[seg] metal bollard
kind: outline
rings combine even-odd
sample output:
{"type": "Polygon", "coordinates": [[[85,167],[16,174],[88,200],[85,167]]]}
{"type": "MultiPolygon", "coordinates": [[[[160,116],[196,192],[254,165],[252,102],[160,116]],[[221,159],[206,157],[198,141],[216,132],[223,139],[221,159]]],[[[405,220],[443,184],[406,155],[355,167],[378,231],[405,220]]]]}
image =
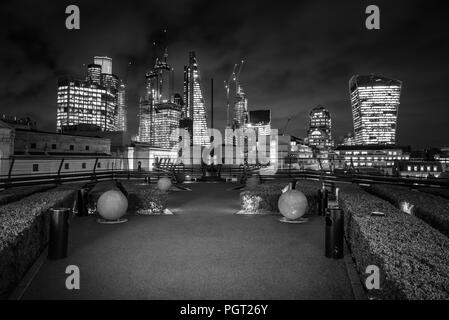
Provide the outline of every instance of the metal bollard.
{"type": "Polygon", "coordinates": [[[338,259],[343,258],[344,254],[343,250],[344,248],[344,221],[343,210],[339,208],[333,207],[335,208],[329,208],[326,210],[325,225],[325,256],[328,258],[338,259]]]}
{"type": "Polygon", "coordinates": [[[54,260],[58,259],[62,259],[67,257],[68,238],[68,222],[70,213],[70,209],[66,208],[56,208],[54,209],[50,209],[50,219],[49,238],[48,255],[48,259],[54,260]]]}
{"type": "Polygon", "coordinates": [[[88,194],[89,190],[87,188],[83,188],[79,190],[78,189],[77,200],[77,215],[80,216],[88,216],[88,210],[87,206],[88,202],[88,194]]]}
{"type": "Polygon", "coordinates": [[[318,215],[320,216],[324,216],[326,212],[326,209],[328,205],[328,190],[326,189],[319,189],[318,192],[319,201],[318,206],[318,215]]]}

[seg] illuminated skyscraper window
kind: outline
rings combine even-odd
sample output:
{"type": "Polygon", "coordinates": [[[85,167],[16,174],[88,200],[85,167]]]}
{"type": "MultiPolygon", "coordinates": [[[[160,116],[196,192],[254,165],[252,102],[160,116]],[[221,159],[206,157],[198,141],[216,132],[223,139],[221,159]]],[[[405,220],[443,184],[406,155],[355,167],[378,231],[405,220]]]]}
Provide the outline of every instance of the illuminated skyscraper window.
{"type": "Polygon", "coordinates": [[[399,106],[402,83],[401,81],[373,75],[364,76],[356,75],[350,79],[349,85],[354,127],[354,140],[355,144],[362,145],[378,144],[391,145],[396,143],[396,135],[398,111],[399,106]]]}

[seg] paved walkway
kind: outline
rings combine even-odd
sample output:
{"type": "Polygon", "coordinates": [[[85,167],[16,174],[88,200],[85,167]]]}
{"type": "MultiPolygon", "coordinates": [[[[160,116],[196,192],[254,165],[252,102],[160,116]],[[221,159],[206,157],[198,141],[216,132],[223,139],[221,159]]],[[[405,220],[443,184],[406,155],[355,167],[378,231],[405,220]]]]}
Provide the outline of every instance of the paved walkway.
{"type": "Polygon", "coordinates": [[[94,217],[74,218],[70,224],[69,258],[58,261],[46,261],[24,294],[23,299],[353,299],[352,291],[343,260],[333,260],[324,258],[324,227],[322,217],[313,217],[309,223],[304,225],[281,224],[276,215],[258,216],[243,216],[233,214],[239,210],[239,191],[225,191],[233,185],[227,184],[189,184],[193,192],[171,192],[169,199],[170,208],[175,216],[145,216],[129,215],[129,222],[118,225],[103,225],[96,223],[94,217]],[[66,290],[65,285],[65,268],[71,264],[79,266],[81,275],[81,290],[66,290]]]}

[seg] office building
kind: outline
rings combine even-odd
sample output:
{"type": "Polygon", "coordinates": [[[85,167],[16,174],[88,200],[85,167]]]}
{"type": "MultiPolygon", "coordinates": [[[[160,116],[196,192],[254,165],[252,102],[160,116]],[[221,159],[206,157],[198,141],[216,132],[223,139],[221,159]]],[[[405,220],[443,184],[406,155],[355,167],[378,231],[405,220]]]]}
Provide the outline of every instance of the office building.
{"type": "Polygon", "coordinates": [[[152,140],[152,145],[156,147],[165,148],[171,148],[179,141],[179,136],[172,135],[178,127],[179,128],[181,116],[181,107],[173,103],[162,103],[155,106],[153,116],[152,122],[154,129],[154,137],[152,140]]]}
{"type": "Polygon", "coordinates": [[[122,131],[126,132],[127,130],[127,107],[126,92],[126,88],[125,83],[121,82],[118,89],[117,96],[117,109],[116,126],[116,130],[118,131],[122,131]]]}
{"type": "Polygon", "coordinates": [[[205,146],[210,144],[208,133],[206,115],[206,108],[201,85],[201,80],[199,66],[196,57],[195,52],[189,52],[189,65],[184,67],[184,106],[182,112],[184,120],[186,118],[192,119],[192,140],[194,145],[200,145],[205,146]]]}
{"type": "Polygon", "coordinates": [[[81,124],[90,124],[99,126],[104,131],[118,131],[117,124],[118,98],[118,87],[119,79],[116,75],[112,74],[112,59],[105,57],[94,57],[94,64],[89,64],[87,68],[87,75],[84,80],[69,76],[60,78],[58,82],[57,105],[57,130],[61,131],[63,127],[81,124]]]}
{"type": "Polygon", "coordinates": [[[261,135],[265,136],[269,136],[271,133],[271,111],[268,109],[264,110],[253,110],[249,111],[248,116],[249,114],[249,120],[246,126],[247,128],[251,128],[255,130],[255,133],[257,136],[261,135]]]}
{"type": "Polygon", "coordinates": [[[354,131],[354,142],[358,145],[394,145],[396,142],[396,136],[398,112],[402,82],[384,77],[373,75],[355,75],[350,79],[349,84],[350,97],[352,108],[354,131]]]}
{"type": "Polygon", "coordinates": [[[312,147],[328,149],[333,147],[332,132],[331,134],[332,125],[331,116],[329,111],[322,106],[319,106],[313,109],[312,109],[309,115],[309,129],[307,133],[306,144],[312,147]]]}
{"type": "Polygon", "coordinates": [[[245,126],[248,122],[248,103],[245,92],[244,91],[242,87],[238,81],[236,81],[236,94],[234,107],[234,111],[233,128],[236,129],[245,127],[245,126]]]}

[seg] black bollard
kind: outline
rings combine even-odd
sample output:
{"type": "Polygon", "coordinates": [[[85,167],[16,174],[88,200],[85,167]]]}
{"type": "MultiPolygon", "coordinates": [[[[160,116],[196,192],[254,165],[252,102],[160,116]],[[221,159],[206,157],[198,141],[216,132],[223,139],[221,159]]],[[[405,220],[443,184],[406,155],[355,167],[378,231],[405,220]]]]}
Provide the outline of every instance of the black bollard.
{"type": "Polygon", "coordinates": [[[77,199],[77,215],[80,216],[88,216],[88,210],[87,206],[88,200],[88,191],[90,191],[86,188],[81,188],[83,189],[78,190],[77,199]]]}
{"type": "Polygon", "coordinates": [[[70,213],[70,209],[66,208],[56,208],[54,209],[50,209],[50,220],[49,237],[48,258],[53,260],[67,258],[68,236],[68,222],[70,213]]]}
{"type": "Polygon", "coordinates": [[[325,216],[327,207],[328,207],[328,190],[326,189],[322,189],[321,192],[321,196],[320,200],[321,202],[320,206],[321,210],[319,214],[319,215],[324,216],[325,216]]]}
{"type": "Polygon", "coordinates": [[[322,200],[323,194],[321,189],[318,189],[317,192],[317,199],[318,197],[317,206],[317,214],[319,217],[322,213],[322,200]]]}
{"type": "Polygon", "coordinates": [[[344,252],[343,253],[344,245],[344,220],[343,211],[339,208],[329,208],[326,210],[325,225],[325,256],[328,258],[339,259],[343,258],[344,252]]]}

